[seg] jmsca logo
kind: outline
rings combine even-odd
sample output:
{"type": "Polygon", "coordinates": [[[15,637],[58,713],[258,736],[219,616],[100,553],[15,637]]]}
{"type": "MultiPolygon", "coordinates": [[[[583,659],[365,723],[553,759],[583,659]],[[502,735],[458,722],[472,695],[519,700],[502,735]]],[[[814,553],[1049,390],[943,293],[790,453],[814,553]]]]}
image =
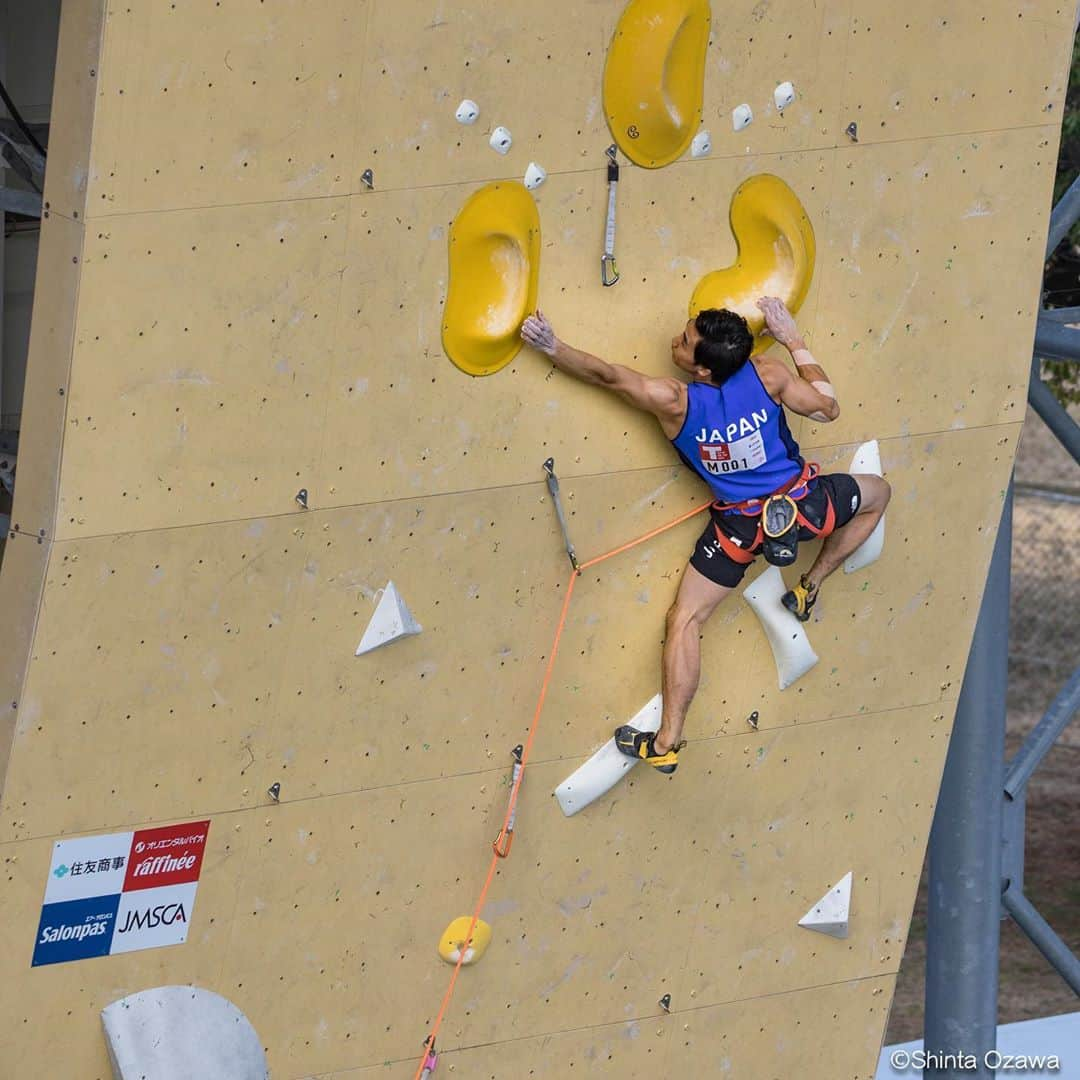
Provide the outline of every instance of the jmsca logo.
{"type": "Polygon", "coordinates": [[[187,916],[183,904],[179,902],[175,902],[141,909],[137,908],[128,911],[123,925],[117,927],[117,934],[124,934],[132,931],[163,926],[170,926],[176,923],[187,923],[187,916]]]}

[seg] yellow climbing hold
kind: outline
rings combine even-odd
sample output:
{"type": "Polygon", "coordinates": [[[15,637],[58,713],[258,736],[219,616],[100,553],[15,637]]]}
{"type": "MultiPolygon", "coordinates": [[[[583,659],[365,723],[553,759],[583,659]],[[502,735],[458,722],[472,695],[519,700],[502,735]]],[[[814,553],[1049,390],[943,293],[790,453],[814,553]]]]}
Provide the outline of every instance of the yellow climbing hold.
{"type": "Polygon", "coordinates": [[[710,30],[711,14],[708,0],[629,0],[617,25],[607,54],[603,84],[603,102],[608,124],[617,146],[633,163],[649,168],[659,168],[675,160],[688,148],[702,121],[705,61],[710,30]]]}
{"type": "MultiPolygon", "coordinates": [[[[472,920],[471,916],[463,916],[452,921],[440,939],[438,950],[440,957],[449,963],[456,965],[467,937],[472,920]]],[[[461,964],[465,966],[473,963],[481,958],[490,942],[492,934],[490,925],[478,918],[472,934],[472,943],[465,951],[465,957],[461,964]]]]}
{"type": "Polygon", "coordinates": [[[783,180],[771,174],[757,174],[742,183],[732,197],[729,213],[730,226],[738,248],[737,258],[731,266],[711,272],[701,279],[692,295],[689,307],[690,318],[706,308],[725,308],[745,316],[755,337],[753,352],[757,353],[768,347],[773,339],[762,336],[764,317],[754,302],[764,295],[779,296],[792,312],[796,312],[805,298],[813,275],[816,248],[812,225],[797,196],[783,180]]]}
{"type": "Polygon", "coordinates": [[[533,197],[519,181],[503,181],[485,185],[465,202],[451,226],[449,238],[449,288],[444,311],[442,341],[445,353],[460,370],[475,376],[494,374],[509,363],[523,345],[518,332],[526,315],[536,307],[540,250],[540,219],[533,197]]]}

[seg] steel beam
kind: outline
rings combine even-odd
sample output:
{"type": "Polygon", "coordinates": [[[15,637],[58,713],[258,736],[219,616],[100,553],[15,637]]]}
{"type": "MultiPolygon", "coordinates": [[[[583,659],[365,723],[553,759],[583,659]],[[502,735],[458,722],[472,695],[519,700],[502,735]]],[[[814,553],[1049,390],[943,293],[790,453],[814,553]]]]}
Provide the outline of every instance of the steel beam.
{"type": "Polygon", "coordinates": [[[1076,462],[1080,465],[1080,427],[1073,419],[1042,380],[1040,376],[1038,358],[1034,362],[1028,390],[1028,401],[1062,445],[1071,455],[1076,462]]]}
{"type": "Polygon", "coordinates": [[[0,212],[18,214],[30,217],[40,218],[42,213],[42,198],[40,194],[0,185],[0,212]]]}
{"type": "Polygon", "coordinates": [[[1028,937],[1076,994],[1080,997],[1080,961],[1029,901],[1018,889],[1010,886],[1002,896],[1002,904],[1028,937]]]}
{"type": "Polygon", "coordinates": [[[1037,322],[1034,344],[1034,352],[1039,358],[1069,361],[1080,361],[1080,331],[1064,324],[1060,321],[1050,319],[1041,314],[1037,322]]]}
{"type": "Polygon", "coordinates": [[[1048,238],[1045,256],[1048,259],[1080,215],[1080,175],[1070,186],[1053,209],[1050,220],[1048,238]]]}
{"type": "Polygon", "coordinates": [[[990,1079],[994,1074],[985,1064],[985,1054],[996,1047],[1002,855],[1003,795],[1012,509],[1012,488],[1009,484],[958,705],[930,837],[924,1046],[941,1060],[971,1054],[980,1062],[976,1070],[937,1069],[923,1073],[948,1080],[990,1079]]]}
{"type": "Polygon", "coordinates": [[[1057,323],[1080,323],[1080,307],[1064,307],[1060,308],[1043,309],[1039,313],[1039,321],[1046,320],[1057,323]]]}
{"type": "Polygon", "coordinates": [[[1008,766],[1004,787],[1007,796],[1014,797],[1024,788],[1032,774],[1080,707],[1080,667],[1078,667],[1052,702],[1038,723],[1030,733],[1008,766]]]}

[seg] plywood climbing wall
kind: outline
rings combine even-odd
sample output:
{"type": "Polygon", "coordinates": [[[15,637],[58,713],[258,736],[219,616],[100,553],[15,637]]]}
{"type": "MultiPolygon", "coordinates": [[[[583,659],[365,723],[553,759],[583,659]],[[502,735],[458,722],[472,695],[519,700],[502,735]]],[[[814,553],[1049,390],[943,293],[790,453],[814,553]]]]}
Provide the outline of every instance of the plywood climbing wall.
{"type": "Polygon", "coordinates": [[[17,1077],[108,1077],[99,1010],[124,994],[161,984],[196,983],[236,1002],[262,1036],[274,1077],[412,1076],[451,975],[435,948],[448,921],[473,910],[507,804],[510,751],[530,726],[570,572],[540,466],[553,455],[577,552],[587,559],[670,521],[707,498],[648,418],[525,351],[496,375],[473,380],[441,352],[449,222],[477,187],[542,164],[540,302],[562,337],[597,354],[661,375],[696,281],[736,258],[726,218],[732,192],[749,175],[772,172],[796,191],[817,233],[817,268],[799,319],[842,401],[838,422],[794,426],[804,448],[827,468],[846,468],[857,444],[876,438],[894,491],[883,558],[860,573],[831,579],[807,632],[822,661],[783,695],[757,618],[733,596],[705,629],[703,676],[676,776],[636,773],[604,799],[566,820],[550,792],[657,691],[664,616],[702,521],[698,517],[590,570],[579,578],[521,794],[513,853],[497,870],[483,914],[494,935],[484,959],[461,973],[437,1042],[459,1077],[872,1076],[901,956],[974,621],[1020,428],[1074,12],[1053,0],[987,6],[739,0],[713,11],[701,109],[712,153],[653,170],[623,165],[618,204],[619,285],[603,290],[598,276],[607,198],[602,76],[622,2],[361,0],[70,0],[64,7],[16,505],[0,574],[2,935],[0,1070],[17,1077]],[[186,945],[30,967],[54,841],[204,819],[212,822],[186,945]],[[423,631],[368,654],[353,654],[390,579],[423,631]],[[811,934],[797,920],[850,869],[854,880],[848,938],[811,934]],[[514,135],[505,157],[487,145],[496,124],[514,135]],[[797,99],[778,113],[772,91],[789,79],[797,99]],[[481,106],[474,126],[454,120],[463,97],[481,106]],[[745,102],[755,120],[736,134],[730,111],[745,102]]]}

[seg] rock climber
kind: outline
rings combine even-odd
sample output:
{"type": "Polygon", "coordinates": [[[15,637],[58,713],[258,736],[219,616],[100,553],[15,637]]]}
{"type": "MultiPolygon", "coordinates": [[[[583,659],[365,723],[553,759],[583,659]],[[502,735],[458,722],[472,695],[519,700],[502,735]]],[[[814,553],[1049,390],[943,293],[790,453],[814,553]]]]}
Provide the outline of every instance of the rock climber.
{"type": "Polygon", "coordinates": [[[725,309],[701,310],[671,341],[671,360],[689,379],[650,376],[581,351],[557,338],[548,319],[539,311],[525,319],[520,333],[526,343],[551,358],[557,369],[614,392],[631,405],[653,415],[685,464],[707,482],[714,497],[709,523],[699,538],[667,616],[662,661],[663,721],[655,734],[624,725],[615,730],[619,750],[669,775],[676,771],[686,714],[698,686],[700,671],[700,632],[719,604],[740,582],[759,551],[778,566],[795,560],[798,540],[825,538],[814,563],[781,601],[801,622],[809,619],[822,582],[872,533],[892,494],[889,484],[878,475],[821,474],[803,459],[786,420],[784,408],[823,424],[840,415],[835,390],[811,353],[790,312],[778,297],[762,297],[757,302],[772,338],[787,349],[795,368],[771,353],[751,357],[753,338],[745,318],[725,309]]]}

